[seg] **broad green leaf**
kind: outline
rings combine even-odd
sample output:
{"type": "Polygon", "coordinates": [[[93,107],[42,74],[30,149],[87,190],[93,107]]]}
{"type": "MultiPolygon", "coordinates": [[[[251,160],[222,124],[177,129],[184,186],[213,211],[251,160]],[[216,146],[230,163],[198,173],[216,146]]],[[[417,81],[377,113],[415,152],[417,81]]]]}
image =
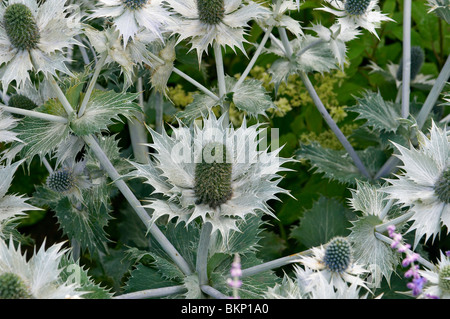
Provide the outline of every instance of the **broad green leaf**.
{"type": "MultiPolygon", "coordinates": [[[[18,137],[25,143],[21,151],[22,158],[26,157],[29,162],[36,155],[43,157],[48,154],[51,154],[56,147],[69,136],[70,129],[68,124],[61,123],[30,117],[26,117],[21,121],[14,130],[18,133],[18,137]]],[[[63,116],[67,116],[65,111],[60,103],[56,100],[48,100],[44,105],[35,109],[35,111],[41,112],[53,115],[63,116]]]]}
{"type": "Polygon", "coordinates": [[[299,225],[292,228],[290,236],[307,247],[315,247],[326,243],[334,237],[337,236],[341,236],[345,237],[350,233],[348,229],[351,225],[348,218],[355,215],[343,205],[335,199],[325,197],[321,196],[313,205],[311,209],[306,211],[301,219],[299,225]]]}
{"type": "Polygon", "coordinates": [[[176,116],[183,119],[188,123],[192,122],[196,119],[203,116],[207,116],[210,110],[215,106],[222,105],[223,101],[221,100],[215,99],[203,93],[196,93],[193,97],[193,102],[186,106],[184,110],[177,113],[176,116]]]}
{"type": "Polygon", "coordinates": [[[367,120],[365,125],[370,126],[379,131],[395,132],[399,125],[398,119],[401,118],[398,109],[398,105],[396,105],[392,102],[384,100],[380,93],[366,91],[362,98],[358,98],[358,104],[352,107],[348,108],[348,110],[359,114],[356,119],[363,119],[367,120]]]}
{"type": "Polygon", "coordinates": [[[138,95],[137,93],[127,93],[125,92],[117,93],[113,91],[108,91],[94,90],[87,105],[85,113],[79,118],[72,120],[71,124],[71,128],[76,135],[81,136],[97,133],[108,129],[108,126],[118,121],[121,121],[120,115],[130,119],[134,112],[141,112],[140,108],[134,101],[138,95]]]}
{"type": "MultiPolygon", "coordinates": [[[[231,99],[235,106],[242,111],[244,111],[251,116],[257,117],[260,113],[264,115],[266,110],[270,108],[276,108],[276,106],[273,102],[271,97],[262,85],[261,81],[253,79],[249,79],[243,81],[236,90],[232,93],[232,97],[231,99]]],[[[226,80],[227,91],[231,91],[234,87],[237,81],[236,79],[231,77],[227,77],[226,80]]]]}
{"type": "MultiPolygon", "coordinates": [[[[344,150],[336,150],[324,148],[319,143],[313,143],[308,145],[302,144],[300,149],[297,153],[298,159],[305,159],[309,161],[313,169],[315,169],[315,173],[323,173],[326,178],[349,184],[355,184],[355,180],[366,180],[366,178],[361,174],[348,153],[344,150]]],[[[364,150],[356,152],[367,169],[373,176],[383,164],[386,159],[386,156],[383,151],[373,147],[369,147],[364,150]]]]}

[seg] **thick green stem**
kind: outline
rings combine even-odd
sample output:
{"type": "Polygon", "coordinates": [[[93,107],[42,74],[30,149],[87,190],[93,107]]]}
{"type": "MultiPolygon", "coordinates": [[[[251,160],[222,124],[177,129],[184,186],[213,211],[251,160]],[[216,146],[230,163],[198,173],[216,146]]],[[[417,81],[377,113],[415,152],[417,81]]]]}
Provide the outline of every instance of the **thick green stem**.
{"type": "Polygon", "coordinates": [[[350,143],[334,121],[331,116],[326,109],[319,97],[308,77],[304,72],[300,72],[300,76],[315,104],[317,108],[326,122],[338,139],[343,146],[349,154],[356,166],[363,176],[367,178],[371,179],[370,173],[369,173],[354,149],[350,143]]]}
{"type": "Polygon", "coordinates": [[[158,298],[163,297],[180,293],[182,293],[186,292],[186,287],[183,285],[178,285],[180,286],[175,286],[158,288],[146,290],[130,293],[124,294],[117,296],[113,297],[113,299],[137,299],[158,298]]]}
{"type": "MultiPolygon", "coordinates": [[[[221,49],[220,45],[216,42],[214,44],[214,53],[215,57],[216,67],[218,82],[219,93],[219,97],[222,98],[227,94],[224,69],[222,52],[221,49]]],[[[224,102],[222,106],[222,113],[226,113],[224,122],[225,126],[228,126],[229,120],[229,113],[228,115],[229,108],[229,104],[224,102]]]]}
{"type": "Polygon", "coordinates": [[[44,113],[28,110],[12,107],[4,105],[0,103],[0,109],[1,109],[9,113],[18,114],[26,116],[28,116],[45,120],[64,124],[68,123],[67,119],[63,117],[44,113]]]}
{"type": "Polygon", "coordinates": [[[78,117],[84,116],[83,115],[85,111],[91,95],[97,81],[99,75],[105,63],[107,57],[107,53],[102,53],[102,54],[100,58],[95,67],[95,70],[84,96],[83,100],[78,112],[78,117]]]}
{"type": "Polygon", "coordinates": [[[387,231],[388,227],[392,225],[397,225],[405,222],[409,220],[411,216],[415,215],[413,214],[415,213],[410,211],[398,217],[387,222],[376,226],[375,229],[377,231],[381,233],[387,231]]]}
{"type": "Polygon", "coordinates": [[[72,115],[74,113],[74,109],[73,108],[57,83],[54,77],[49,77],[49,82],[58,99],[62,105],[68,115],[69,119],[72,115]]]}
{"type": "Polygon", "coordinates": [[[403,53],[402,76],[402,103],[401,116],[406,119],[409,115],[410,93],[410,85],[411,63],[411,0],[405,0],[403,3],[404,8],[403,13],[403,53]]]}
{"type": "Polygon", "coordinates": [[[298,262],[302,256],[307,255],[311,252],[307,249],[306,251],[298,253],[288,256],[284,257],[264,263],[245,269],[242,270],[242,274],[241,278],[247,277],[276,268],[284,266],[293,263],[298,262]]]}
{"type": "Polygon", "coordinates": [[[216,289],[208,285],[201,285],[200,287],[202,291],[203,292],[208,295],[214,298],[219,299],[230,299],[230,297],[225,295],[216,289]]]}
{"type": "Polygon", "coordinates": [[[197,250],[196,270],[199,278],[199,284],[204,285],[208,283],[207,269],[207,265],[211,235],[212,229],[212,225],[209,221],[203,224],[200,236],[199,243],[197,250]]]}

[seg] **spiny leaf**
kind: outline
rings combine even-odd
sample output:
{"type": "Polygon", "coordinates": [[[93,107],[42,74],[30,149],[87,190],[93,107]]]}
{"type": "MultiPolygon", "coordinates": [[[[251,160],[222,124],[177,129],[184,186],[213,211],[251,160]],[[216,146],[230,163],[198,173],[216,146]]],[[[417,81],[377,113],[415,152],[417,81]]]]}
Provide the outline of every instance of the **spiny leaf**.
{"type": "Polygon", "coordinates": [[[202,116],[207,116],[210,110],[215,106],[222,105],[223,101],[221,100],[215,99],[203,93],[196,93],[193,97],[193,102],[186,106],[184,110],[177,113],[176,116],[182,119],[185,119],[186,122],[189,123],[202,116]]]}
{"type": "Polygon", "coordinates": [[[100,132],[103,130],[107,130],[108,126],[112,124],[116,121],[121,121],[120,115],[130,118],[132,117],[134,112],[140,112],[139,106],[133,102],[137,97],[138,93],[127,93],[125,92],[117,93],[113,91],[106,91],[94,90],[87,105],[84,115],[71,121],[71,128],[76,135],[82,136],[100,132]]]}

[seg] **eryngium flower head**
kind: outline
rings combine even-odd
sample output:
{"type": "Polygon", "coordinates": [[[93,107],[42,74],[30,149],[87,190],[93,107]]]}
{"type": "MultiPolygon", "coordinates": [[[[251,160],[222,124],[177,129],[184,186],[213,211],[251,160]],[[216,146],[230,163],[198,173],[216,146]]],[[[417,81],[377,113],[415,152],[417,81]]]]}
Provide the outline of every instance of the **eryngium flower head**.
{"type": "Polygon", "coordinates": [[[327,245],[325,250],[324,261],[325,266],[332,271],[340,273],[346,270],[350,266],[352,255],[350,243],[349,244],[348,240],[342,237],[336,237],[331,240],[327,245]]]}
{"type": "Polygon", "coordinates": [[[0,239],[0,287],[0,293],[1,297],[10,298],[14,297],[23,298],[46,299],[63,299],[68,295],[82,295],[83,292],[76,290],[81,288],[79,284],[66,282],[60,276],[61,271],[63,270],[60,266],[63,257],[67,250],[62,249],[62,243],[53,245],[46,250],[44,242],[40,249],[34,253],[32,257],[28,259],[21,252],[21,247],[15,248],[11,239],[8,246],[4,240],[0,239]],[[1,283],[8,283],[7,290],[1,283]]]}
{"type": "Polygon", "coordinates": [[[394,143],[395,147],[401,152],[398,156],[404,164],[401,168],[405,171],[400,175],[396,175],[397,179],[387,179],[391,185],[383,189],[388,193],[390,198],[396,199],[405,206],[409,206],[409,209],[413,214],[411,218],[414,221],[409,231],[415,230],[415,246],[424,235],[426,240],[439,234],[443,224],[450,230],[450,205],[449,190],[450,186],[449,179],[449,164],[450,144],[445,130],[440,129],[433,121],[430,131],[430,136],[429,138],[420,131],[418,135],[419,145],[418,149],[412,147],[409,149],[394,143]]]}
{"type": "MultiPolygon", "coordinates": [[[[424,62],[425,58],[425,54],[423,49],[419,46],[412,46],[411,49],[411,57],[410,78],[412,80],[414,80],[419,73],[424,62]]],[[[403,58],[401,58],[397,72],[396,77],[398,81],[402,81],[403,73],[403,58]]]]}
{"type": "Polygon", "coordinates": [[[379,11],[378,0],[324,0],[334,8],[328,7],[318,8],[321,10],[329,12],[337,16],[338,23],[342,25],[343,29],[347,29],[356,26],[367,30],[371,33],[378,37],[375,29],[378,28],[383,21],[394,21],[379,11]]]}
{"type": "Polygon", "coordinates": [[[65,63],[69,59],[63,54],[63,50],[70,47],[78,42],[73,37],[81,31],[80,16],[71,12],[74,8],[70,6],[65,6],[65,1],[55,0],[48,0],[38,5],[37,0],[11,0],[3,2],[0,6],[0,77],[3,87],[3,91],[7,90],[8,86],[12,81],[16,81],[17,86],[21,87],[30,82],[29,71],[41,72],[47,76],[51,75],[56,76],[56,71],[71,74],[65,63]]]}
{"type": "Polygon", "coordinates": [[[168,216],[169,221],[173,219],[188,224],[198,219],[212,224],[213,228],[212,232],[219,231],[225,239],[231,230],[238,231],[236,221],[243,220],[249,214],[255,214],[258,210],[274,217],[267,203],[270,199],[276,199],[276,193],[289,193],[278,186],[281,177],[278,172],[288,170],[280,166],[291,160],[278,157],[279,148],[270,152],[264,148],[263,152],[258,150],[261,140],[257,137],[264,132],[259,125],[247,126],[245,120],[240,128],[236,129],[232,127],[224,128],[224,116],[218,119],[211,113],[208,118],[204,119],[203,128],[196,125],[191,129],[181,124],[179,128],[173,128],[173,134],[170,138],[165,131],[161,134],[151,131],[153,142],[149,146],[156,151],[153,155],[154,161],[147,165],[132,163],[137,169],[127,176],[145,178],[147,183],[154,187],[154,193],[163,194],[165,199],[150,199],[150,203],[144,206],[153,210],[152,223],[163,216],[168,216]]]}
{"type": "Polygon", "coordinates": [[[419,297],[422,298],[437,297],[441,299],[450,299],[450,258],[441,251],[440,255],[440,259],[436,265],[434,269],[419,270],[419,274],[427,280],[427,282],[419,297]]]}
{"type": "Polygon", "coordinates": [[[75,179],[74,174],[71,169],[64,168],[66,169],[61,169],[51,173],[47,179],[46,183],[48,188],[56,192],[63,193],[68,193],[75,185],[75,179]]]}
{"type": "Polygon", "coordinates": [[[153,34],[153,36],[162,40],[166,25],[172,21],[169,11],[162,6],[162,0],[100,0],[98,3],[98,9],[96,9],[90,17],[92,18],[103,17],[111,17],[115,26],[123,38],[123,46],[126,47],[130,39],[136,41],[135,37],[139,31],[143,29],[153,34]]]}
{"type": "Polygon", "coordinates": [[[312,282],[313,282],[317,276],[324,276],[328,282],[338,289],[346,287],[348,283],[357,285],[369,289],[362,277],[368,271],[353,261],[352,251],[350,243],[348,240],[342,237],[336,237],[328,242],[325,246],[315,247],[311,248],[311,256],[301,256],[299,262],[304,265],[306,269],[312,270],[312,272],[307,272],[309,275],[303,279],[312,282]]]}
{"type": "Polygon", "coordinates": [[[169,5],[177,15],[174,17],[175,23],[168,26],[168,30],[180,35],[178,41],[189,39],[193,49],[197,51],[199,63],[203,54],[214,41],[223,47],[230,46],[234,51],[236,47],[245,53],[243,42],[247,42],[244,38],[249,21],[253,19],[259,19],[270,14],[269,10],[252,1],[247,1],[249,4],[243,4],[243,0],[167,0],[169,5]]]}

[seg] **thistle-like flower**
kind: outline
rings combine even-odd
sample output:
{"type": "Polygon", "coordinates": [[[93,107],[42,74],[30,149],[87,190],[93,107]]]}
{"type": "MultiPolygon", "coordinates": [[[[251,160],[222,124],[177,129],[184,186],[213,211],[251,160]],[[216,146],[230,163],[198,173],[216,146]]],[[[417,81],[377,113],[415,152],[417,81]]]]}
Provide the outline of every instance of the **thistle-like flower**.
{"type": "Polygon", "coordinates": [[[276,199],[276,193],[289,193],[278,186],[281,177],[278,172],[289,170],[280,166],[292,160],[278,157],[279,148],[271,152],[257,150],[259,144],[258,135],[264,132],[259,125],[247,127],[245,120],[239,129],[230,128],[224,129],[224,116],[218,119],[211,113],[208,119],[204,119],[203,129],[196,125],[191,129],[182,125],[178,128],[173,128],[173,136],[169,137],[164,131],[161,135],[151,130],[153,144],[148,145],[156,151],[153,162],[147,165],[132,163],[137,169],[127,176],[145,178],[147,183],[154,187],[154,193],[164,194],[165,199],[151,199],[150,204],[143,206],[153,210],[152,223],[163,216],[168,216],[168,220],[176,218],[178,223],[183,221],[188,224],[199,218],[204,222],[211,222],[214,232],[219,231],[225,240],[231,230],[239,231],[236,225],[238,220],[243,220],[249,214],[254,214],[259,211],[275,217],[266,202],[271,199],[276,199]]]}
{"type": "Polygon", "coordinates": [[[426,285],[422,291],[422,293],[418,298],[431,298],[436,297],[442,299],[450,299],[450,259],[448,255],[447,256],[441,251],[440,255],[440,259],[437,264],[435,270],[419,270],[419,274],[428,280],[426,285]]]}
{"type": "Polygon", "coordinates": [[[385,187],[384,191],[389,194],[390,198],[396,199],[405,206],[409,206],[409,209],[413,214],[410,219],[414,221],[408,231],[415,230],[415,237],[414,248],[424,235],[426,240],[433,238],[441,232],[441,224],[450,227],[450,171],[449,162],[450,146],[449,139],[445,131],[441,129],[433,122],[430,131],[430,135],[429,139],[423,132],[418,132],[419,149],[413,148],[409,149],[394,143],[396,147],[400,152],[399,158],[405,164],[401,167],[405,173],[401,175],[396,175],[397,179],[386,179],[392,185],[385,187]]]}
{"type": "Polygon", "coordinates": [[[71,74],[65,63],[69,59],[63,55],[63,50],[78,42],[73,38],[81,31],[80,15],[72,12],[74,8],[70,6],[65,6],[65,1],[55,0],[49,0],[39,5],[36,0],[10,0],[0,5],[0,72],[3,91],[7,90],[10,83],[15,80],[17,86],[21,87],[30,81],[29,71],[41,72],[47,76],[51,75],[56,76],[56,71],[71,74]]]}
{"type": "Polygon", "coordinates": [[[38,251],[28,260],[21,252],[21,247],[15,248],[12,239],[7,245],[4,240],[0,239],[0,299],[63,299],[67,296],[82,296],[84,292],[77,290],[81,288],[79,284],[64,282],[60,276],[63,269],[60,266],[61,261],[67,250],[62,249],[62,243],[56,244],[45,250],[44,243],[38,251]]]}
{"type": "Polygon", "coordinates": [[[75,162],[74,160],[67,160],[65,164],[59,169],[50,173],[46,181],[46,185],[49,189],[62,195],[63,196],[70,196],[68,197],[81,201],[83,200],[81,190],[89,188],[94,185],[89,179],[87,175],[85,170],[86,166],[86,162],[84,161],[75,162]]]}
{"type": "Polygon", "coordinates": [[[138,41],[135,38],[138,32],[144,29],[153,34],[154,37],[163,40],[163,33],[167,24],[172,23],[169,11],[162,6],[163,1],[159,0],[100,0],[97,5],[101,6],[91,14],[90,18],[107,17],[113,18],[113,22],[122,37],[124,47],[128,44],[130,39],[133,41],[138,41]]]}
{"type": "Polygon", "coordinates": [[[214,41],[223,47],[230,46],[234,51],[236,46],[245,54],[245,50],[243,46],[244,38],[249,21],[253,19],[258,19],[270,14],[269,10],[252,1],[245,1],[249,4],[244,4],[242,0],[166,0],[173,10],[177,15],[173,18],[177,21],[167,28],[175,34],[179,34],[178,42],[189,38],[193,48],[198,52],[199,65],[203,54],[214,41]]]}
{"type": "Polygon", "coordinates": [[[311,248],[312,256],[302,256],[299,261],[306,267],[313,270],[308,281],[314,282],[317,276],[323,276],[331,284],[338,289],[343,289],[349,286],[347,284],[352,284],[369,289],[361,276],[368,272],[361,266],[353,261],[353,256],[351,244],[345,237],[335,237],[324,246],[316,247],[311,248]]]}
{"type": "Polygon", "coordinates": [[[338,23],[342,26],[343,29],[350,29],[354,26],[363,28],[367,30],[378,38],[378,36],[375,29],[378,28],[383,21],[394,21],[379,11],[378,0],[335,0],[324,0],[334,8],[325,7],[317,9],[329,12],[337,16],[338,23]]]}

